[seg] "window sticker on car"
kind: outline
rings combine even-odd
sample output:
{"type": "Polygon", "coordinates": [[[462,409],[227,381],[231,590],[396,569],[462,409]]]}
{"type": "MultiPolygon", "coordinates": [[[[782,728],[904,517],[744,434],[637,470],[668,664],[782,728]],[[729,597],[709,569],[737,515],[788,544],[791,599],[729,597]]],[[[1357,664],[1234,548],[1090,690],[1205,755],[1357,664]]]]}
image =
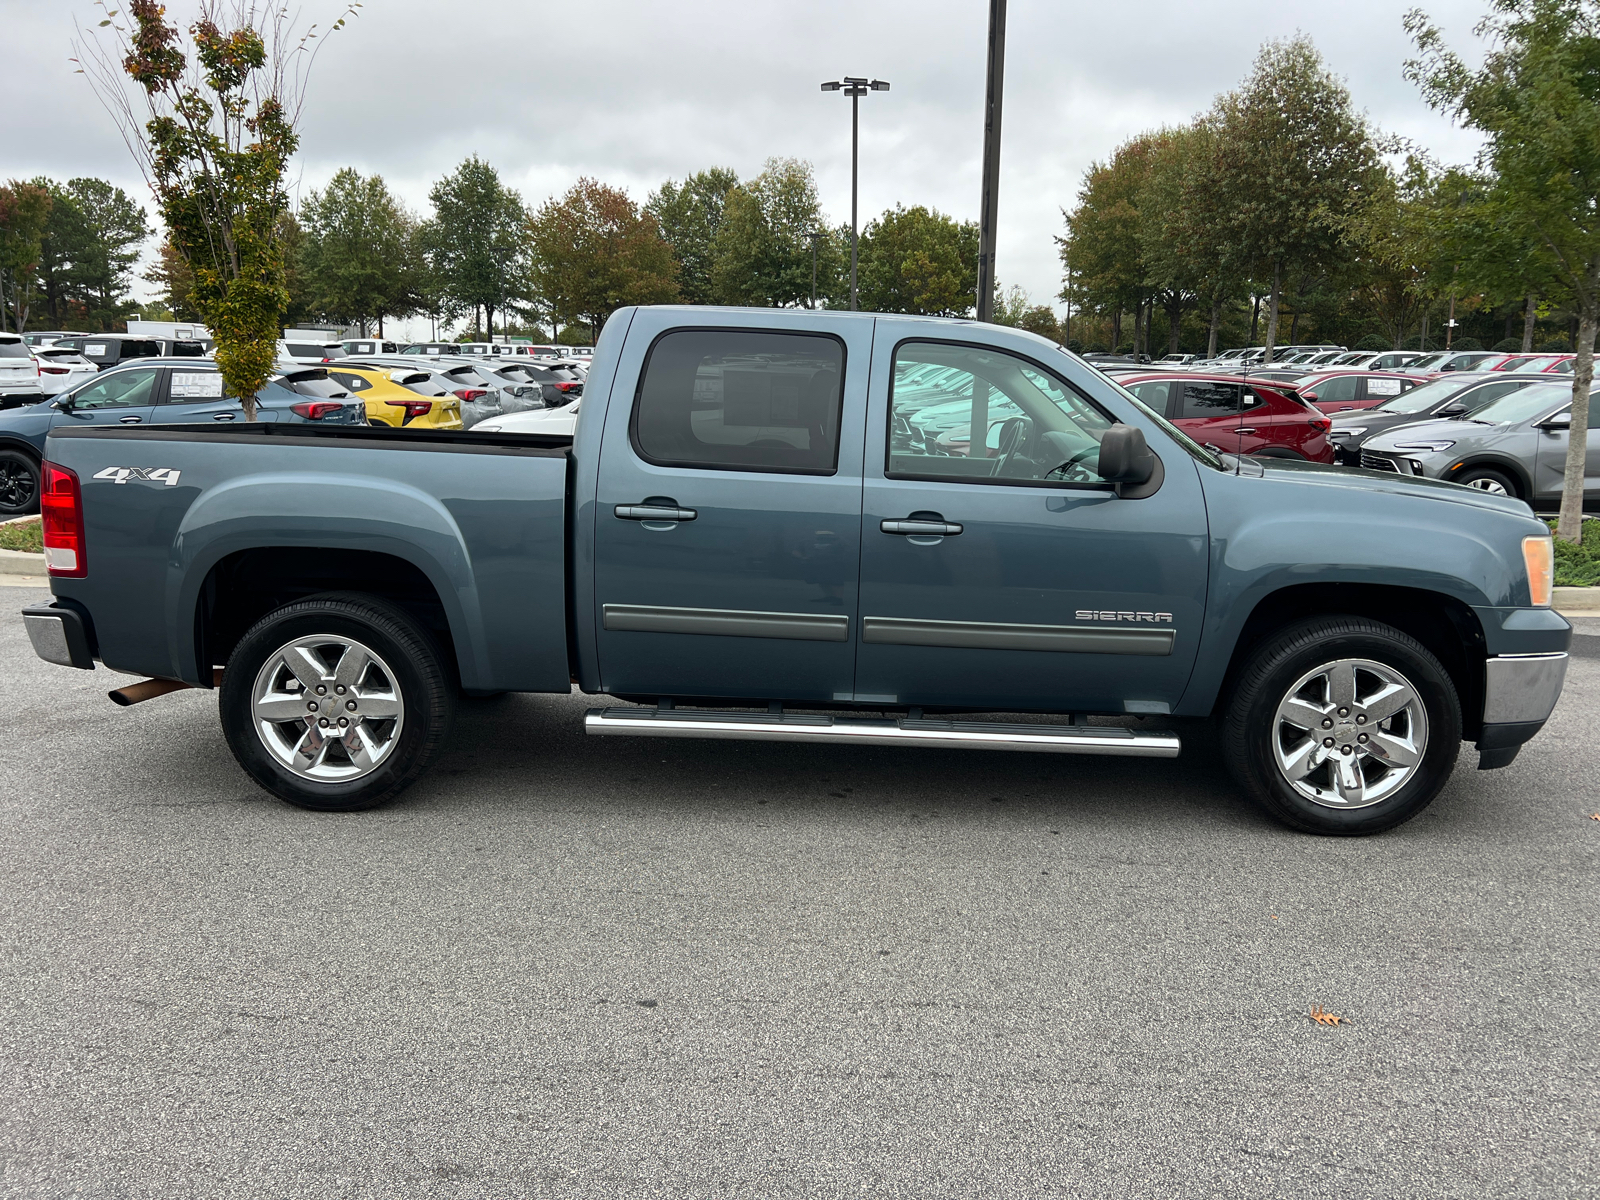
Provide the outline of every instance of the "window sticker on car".
{"type": "Polygon", "coordinates": [[[172,399],[198,399],[219,398],[223,397],[223,381],[220,373],[214,372],[194,373],[174,372],[171,377],[171,385],[170,394],[172,399]]]}
{"type": "Polygon", "coordinates": [[[1401,381],[1397,379],[1386,379],[1370,378],[1367,382],[1368,396],[1398,396],[1401,391],[1401,381]]]}
{"type": "Polygon", "coordinates": [[[104,343],[90,343],[85,346],[84,353],[91,356],[105,356],[108,352],[108,345],[104,343]]]}

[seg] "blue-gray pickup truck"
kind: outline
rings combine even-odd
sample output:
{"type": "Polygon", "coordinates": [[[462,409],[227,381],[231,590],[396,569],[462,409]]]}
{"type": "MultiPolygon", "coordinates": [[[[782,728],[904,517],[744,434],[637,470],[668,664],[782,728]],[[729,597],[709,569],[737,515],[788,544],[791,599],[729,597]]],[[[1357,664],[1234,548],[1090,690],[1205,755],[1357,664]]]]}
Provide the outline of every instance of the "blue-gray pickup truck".
{"type": "Polygon", "coordinates": [[[1442,482],[1229,455],[1198,445],[1103,375],[1040,337],[982,323],[852,313],[663,307],[619,310],[604,327],[573,438],[284,425],[52,429],[41,495],[54,602],[24,614],[36,651],[50,662],[150,676],[113,694],[124,703],[181,687],[217,688],[224,734],[242,767],[272,794],[309,809],[354,810],[386,802],[420,774],[445,740],[459,694],[581,691],[612,699],[586,715],[589,733],[1173,757],[1183,735],[1215,738],[1241,787],[1290,826],[1325,834],[1377,833],[1416,815],[1446,784],[1464,739],[1476,743],[1479,767],[1505,767],[1550,716],[1563,684],[1571,626],[1551,608],[1550,533],[1523,503],[1442,482]]]}

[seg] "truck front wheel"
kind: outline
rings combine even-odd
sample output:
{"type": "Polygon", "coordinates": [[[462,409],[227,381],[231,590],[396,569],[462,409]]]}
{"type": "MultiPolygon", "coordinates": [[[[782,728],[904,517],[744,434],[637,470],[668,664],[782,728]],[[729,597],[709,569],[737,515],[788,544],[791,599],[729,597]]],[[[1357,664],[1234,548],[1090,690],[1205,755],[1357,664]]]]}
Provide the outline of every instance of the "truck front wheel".
{"type": "Polygon", "coordinates": [[[432,637],[402,610],[366,595],[329,595],[297,601],[267,614],[244,635],[229,658],[220,692],[221,722],[230,747],[242,767],[266,790],[296,806],[322,811],[353,811],[371,808],[390,800],[418,777],[441,746],[453,717],[454,691],[432,637]]]}
{"type": "Polygon", "coordinates": [[[1254,651],[1239,678],[1226,711],[1224,748],[1229,767],[1242,786],[1273,815],[1294,828],[1319,834],[1360,835],[1382,832],[1411,819],[1434,799],[1451,774],[1462,739],[1460,705],[1453,683],[1438,659],[1417,641],[1388,625],[1357,617],[1322,617],[1301,622],[1278,633],[1254,651]]]}

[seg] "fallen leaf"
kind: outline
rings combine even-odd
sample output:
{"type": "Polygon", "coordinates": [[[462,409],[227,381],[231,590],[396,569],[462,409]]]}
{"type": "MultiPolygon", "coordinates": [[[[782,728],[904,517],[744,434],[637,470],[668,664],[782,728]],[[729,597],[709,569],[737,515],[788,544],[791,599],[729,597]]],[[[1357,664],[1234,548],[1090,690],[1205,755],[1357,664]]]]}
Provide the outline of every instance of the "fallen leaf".
{"type": "Polygon", "coordinates": [[[1309,1014],[1312,1020],[1319,1024],[1330,1026],[1337,1026],[1343,1021],[1343,1017],[1325,1011],[1319,1006],[1313,1006],[1309,1014]]]}
{"type": "Polygon", "coordinates": [[[1590,819],[1600,821],[1600,812],[1591,814],[1590,819]]]}

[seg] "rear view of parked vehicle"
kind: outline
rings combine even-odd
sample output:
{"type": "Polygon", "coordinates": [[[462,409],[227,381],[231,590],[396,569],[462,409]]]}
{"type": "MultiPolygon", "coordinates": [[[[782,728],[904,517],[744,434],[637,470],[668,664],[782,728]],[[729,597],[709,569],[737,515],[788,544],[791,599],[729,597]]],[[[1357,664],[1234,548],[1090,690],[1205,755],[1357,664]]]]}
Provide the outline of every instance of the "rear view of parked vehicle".
{"type": "Polygon", "coordinates": [[[341,364],[328,368],[328,376],[364,402],[368,424],[411,429],[460,429],[464,427],[460,413],[460,401],[452,394],[425,396],[407,386],[411,384],[427,384],[429,373],[409,368],[384,368],[341,364]]]}
{"type": "Polygon", "coordinates": [[[99,368],[74,349],[44,346],[33,349],[33,355],[38,365],[41,390],[45,396],[55,396],[71,389],[97,373],[99,368]]]}
{"type": "Polygon", "coordinates": [[[40,377],[40,366],[26,342],[18,335],[0,334],[0,409],[36,402],[44,393],[40,377]]]}

